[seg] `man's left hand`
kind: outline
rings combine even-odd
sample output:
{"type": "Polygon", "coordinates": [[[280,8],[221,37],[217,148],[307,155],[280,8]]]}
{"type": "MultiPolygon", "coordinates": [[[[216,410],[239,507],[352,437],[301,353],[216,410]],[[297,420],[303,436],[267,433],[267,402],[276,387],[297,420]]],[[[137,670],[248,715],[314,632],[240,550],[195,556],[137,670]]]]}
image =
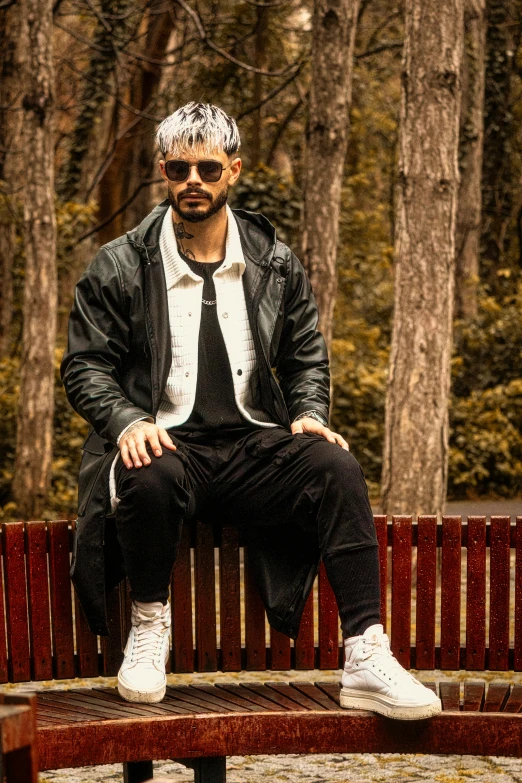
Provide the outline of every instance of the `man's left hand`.
{"type": "Polygon", "coordinates": [[[337,433],[331,431],[328,427],[323,425],[314,418],[306,416],[296,421],[291,424],[291,430],[293,434],[309,432],[321,435],[330,442],[339,444],[344,450],[349,450],[349,445],[342,436],[337,433]]]}

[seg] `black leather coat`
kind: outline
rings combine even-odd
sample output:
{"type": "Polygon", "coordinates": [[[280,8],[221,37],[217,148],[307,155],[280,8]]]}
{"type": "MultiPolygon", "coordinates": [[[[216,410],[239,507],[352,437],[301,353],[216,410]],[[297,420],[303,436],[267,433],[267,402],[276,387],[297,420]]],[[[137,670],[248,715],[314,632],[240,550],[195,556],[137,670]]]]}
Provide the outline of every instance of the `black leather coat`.
{"type": "MultiPolygon", "coordinates": [[[[161,224],[170,202],[165,198],[135,229],[101,247],[77,284],[69,322],[68,345],[61,364],[61,375],[70,404],[92,427],[84,445],[79,477],[78,512],[71,576],[92,632],[102,635],[108,634],[105,595],[125,576],[110,509],[109,471],[118,449],[115,440],[124,427],[139,416],[156,416],[172,360],[166,284],[159,244],[161,224]]],[[[242,278],[258,366],[251,376],[252,404],[265,410],[286,429],[298,414],[315,408],[328,423],[330,375],[327,347],[317,327],[318,315],[314,294],[303,266],[291,250],[276,238],[275,228],[262,214],[234,209],[246,265],[242,278]]],[[[279,528],[268,535],[257,535],[251,551],[252,567],[272,626],[295,639],[301,616],[319,564],[319,553],[314,540],[292,541],[293,557],[288,557],[289,536],[279,528]]]]}

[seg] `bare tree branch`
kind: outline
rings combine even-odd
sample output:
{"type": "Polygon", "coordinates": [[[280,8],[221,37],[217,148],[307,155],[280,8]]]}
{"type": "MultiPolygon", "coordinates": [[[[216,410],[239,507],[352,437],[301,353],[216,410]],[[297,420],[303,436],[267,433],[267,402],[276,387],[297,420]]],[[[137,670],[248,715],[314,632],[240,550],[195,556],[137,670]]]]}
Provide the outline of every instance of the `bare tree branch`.
{"type": "MultiPolygon", "coordinates": [[[[87,201],[89,199],[95,187],[99,184],[112,161],[119,141],[137,125],[141,119],[141,116],[136,116],[133,120],[128,123],[115,137],[104,159],[101,163],[90,185],[87,190],[86,199],[87,201]]],[[[157,102],[160,96],[156,96],[156,98],[147,105],[147,110],[151,109],[157,102]]]]}
{"type": "Polygon", "coordinates": [[[271,90],[263,99],[253,106],[247,109],[236,116],[236,121],[238,121],[249,114],[255,111],[273,98],[289,85],[297,76],[301,70],[303,66],[308,60],[308,55],[306,55],[297,66],[296,70],[282,83],[271,90]]]}
{"type": "Polygon", "coordinates": [[[374,55],[386,50],[401,49],[403,48],[403,42],[388,42],[390,43],[385,43],[374,48],[355,55],[354,56],[355,59],[363,59],[374,55]]]}
{"type": "Polygon", "coordinates": [[[103,47],[98,45],[76,32],[67,27],[55,19],[54,20],[54,25],[59,28],[63,30],[72,37],[84,44],[91,49],[95,50],[101,53],[107,53],[113,51],[113,47],[103,47]]]}
{"type": "Polygon", "coordinates": [[[161,122],[164,118],[162,117],[154,116],[139,110],[122,100],[117,93],[103,85],[98,84],[95,80],[91,79],[74,66],[72,65],[70,61],[66,61],[66,65],[76,74],[96,84],[101,90],[115,99],[119,105],[135,115],[149,120],[155,123],[161,122]]]}
{"type": "Polygon", "coordinates": [[[131,204],[141,190],[145,187],[162,182],[162,178],[157,179],[151,179],[142,181],[137,188],[120,206],[117,210],[106,219],[83,234],[78,238],[77,243],[78,244],[91,236],[109,224],[131,204]]]}
{"type": "Polygon", "coordinates": [[[192,9],[184,0],[175,0],[186,12],[193,20],[202,41],[208,46],[222,56],[247,71],[270,77],[283,76],[296,67],[299,61],[296,61],[289,66],[279,71],[272,72],[256,68],[238,60],[223,49],[212,42],[208,37],[200,16],[197,12],[192,9]]]}
{"type": "Polygon", "coordinates": [[[292,107],[280,124],[273,139],[266,159],[267,161],[267,165],[270,166],[275,152],[286,129],[300,107],[304,102],[304,98],[307,98],[309,93],[307,92],[304,97],[299,97],[297,101],[292,107]]]}
{"type": "MultiPolygon", "coordinates": [[[[112,51],[112,47],[102,47],[87,39],[54,19],[54,24],[77,40],[84,44],[91,49],[104,53],[112,51]]],[[[159,59],[151,58],[141,54],[129,51],[123,49],[124,54],[131,59],[165,67],[172,67],[179,65],[180,61],[169,61],[165,59],[159,59]]],[[[177,46],[166,52],[166,56],[180,51],[186,46],[186,42],[177,46]]],[[[194,38],[188,41],[189,44],[192,40],[198,40],[194,38]]]]}
{"type": "Polygon", "coordinates": [[[257,7],[271,8],[276,7],[280,7],[288,4],[292,2],[292,0],[278,0],[275,2],[260,2],[256,0],[245,0],[248,4],[257,7]]]}

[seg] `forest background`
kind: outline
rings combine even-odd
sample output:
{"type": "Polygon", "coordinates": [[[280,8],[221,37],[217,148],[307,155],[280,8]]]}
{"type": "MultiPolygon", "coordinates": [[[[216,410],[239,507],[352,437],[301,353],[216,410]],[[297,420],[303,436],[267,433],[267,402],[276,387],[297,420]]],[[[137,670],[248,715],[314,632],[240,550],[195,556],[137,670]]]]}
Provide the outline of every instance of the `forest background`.
{"type": "MultiPolygon", "coordinates": [[[[313,6],[301,0],[265,2],[221,0],[54,0],[52,38],[56,90],[54,108],[54,158],[58,280],[57,331],[55,346],[55,401],[51,484],[42,513],[43,518],[73,517],[76,511],[77,471],[88,426],[68,405],[58,373],[75,283],[99,246],[135,226],[166,195],[153,143],[154,129],[163,118],[190,100],[215,103],[236,119],[241,133],[243,169],[238,185],[230,191],[230,205],[264,213],[298,256],[308,154],[306,141],[313,6]]],[[[477,276],[471,280],[473,305],[460,301],[455,308],[451,374],[448,498],[516,497],[522,494],[522,149],[522,1],[488,0],[484,10],[484,63],[482,193],[477,276]]],[[[402,56],[405,31],[404,5],[390,0],[362,0],[357,10],[348,146],[343,170],[337,260],[338,280],[330,352],[334,394],[330,427],[344,436],[364,470],[372,498],[379,498],[385,431],[385,400],[390,354],[394,292],[394,252],[402,56]]],[[[41,163],[31,147],[9,148],[5,133],[0,142],[0,231],[10,232],[16,250],[7,264],[5,252],[1,269],[0,444],[0,520],[17,519],[20,510],[13,496],[18,402],[22,364],[24,257],[23,181],[41,163]]],[[[16,72],[16,53],[10,57],[6,42],[13,41],[13,2],[0,2],[0,41],[4,71],[16,72]]],[[[477,136],[464,111],[460,120],[460,167],[465,168],[467,147],[477,136]]],[[[463,42],[473,77],[474,48],[466,27],[463,42]]],[[[10,99],[0,86],[0,133],[10,99]]]]}

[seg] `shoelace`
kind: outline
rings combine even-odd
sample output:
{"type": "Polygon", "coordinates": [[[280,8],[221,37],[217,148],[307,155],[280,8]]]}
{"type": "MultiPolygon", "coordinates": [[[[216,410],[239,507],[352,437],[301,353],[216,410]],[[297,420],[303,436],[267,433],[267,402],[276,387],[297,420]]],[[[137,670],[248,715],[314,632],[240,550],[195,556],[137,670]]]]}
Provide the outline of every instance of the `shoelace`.
{"type": "Polygon", "coordinates": [[[377,670],[387,674],[390,681],[393,680],[394,684],[398,684],[399,679],[411,681],[412,680],[419,685],[423,684],[409,672],[402,667],[395,657],[391,650],[387,634],[378,635],[374,633],[371,637],[363,639],[363,648],[361,654],[362,661],[372,657],[376,658],[376,662],[382,662],[384,669],[377,670]]]}
{"type": "Polygon", "coordinates": [[[170,622],[169,612],[163,615],[159,615],[155,613],[147,613],[139,610],[133,607],[131,621],[134,628],[134,641],[131,654],[131,659],[134,663],[139,659],[140,663],[153,663],[161,652],[161,644],[165,630],[169,628],[170,622]]]}

